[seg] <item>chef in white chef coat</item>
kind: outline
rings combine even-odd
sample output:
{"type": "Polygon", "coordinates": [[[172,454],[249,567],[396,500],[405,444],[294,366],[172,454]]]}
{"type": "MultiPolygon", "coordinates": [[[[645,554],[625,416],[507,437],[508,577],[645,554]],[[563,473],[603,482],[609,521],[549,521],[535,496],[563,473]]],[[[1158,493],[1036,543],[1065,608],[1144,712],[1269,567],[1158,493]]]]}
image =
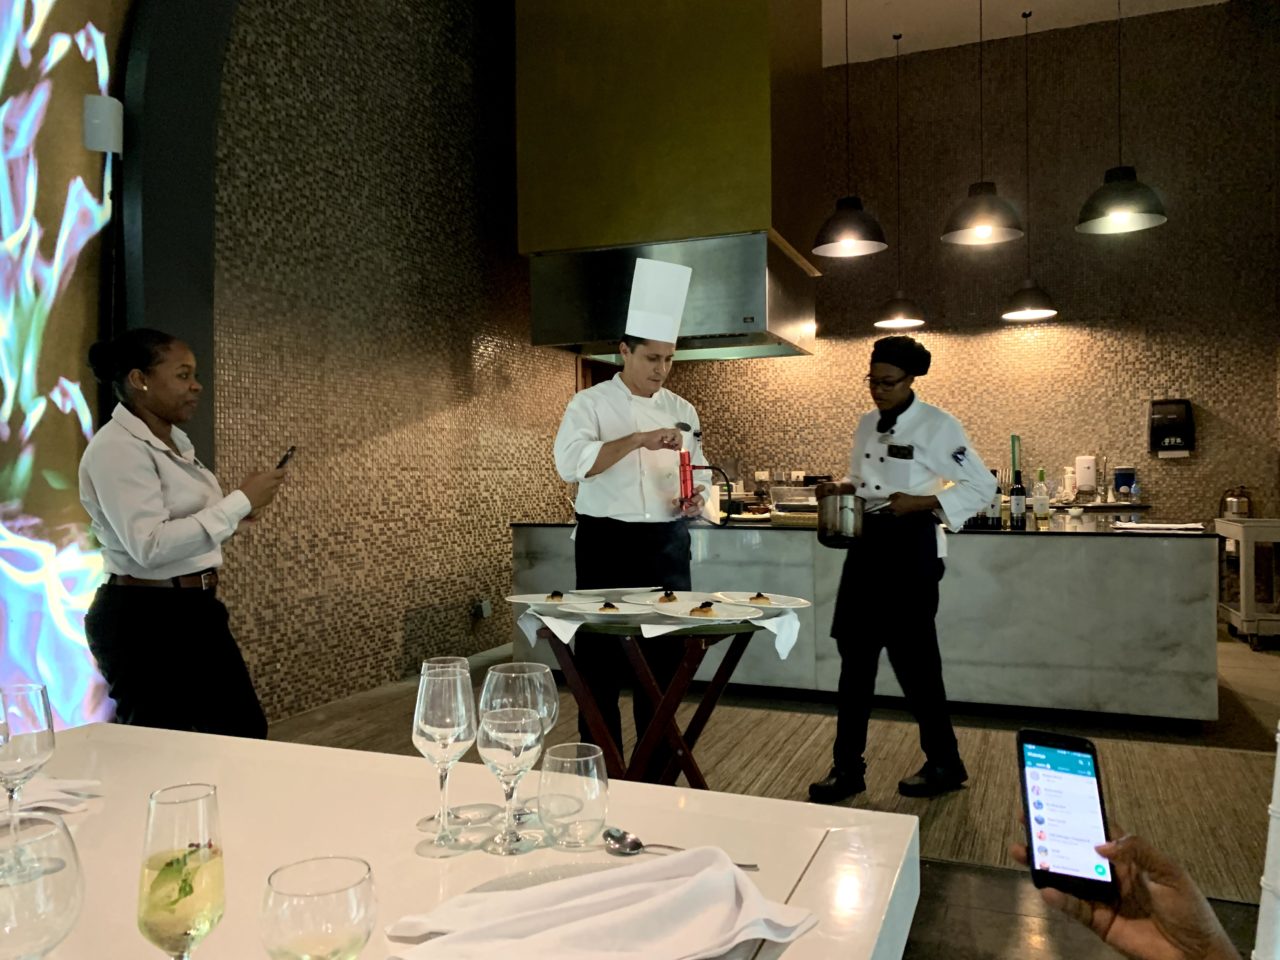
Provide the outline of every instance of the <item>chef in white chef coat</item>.
{"type": "Polygon", "coordinates": [[[849,475],[865,503],[863,534],[848,551],[831,631],[842,657],[838,722],[833,767],[826,778],[809,786],[812,801],[835,803],[865,790],[864,750],[880,652],[884,648],[910,708],[916,718],[926,762],[917,773],[898,782],[903,796],[931,796],[960,787],[967,779],[948,711],[935,623],[947,544],[942,524],[955,531],[993,499],[996,483],[954,416],[917,398],[912,388],[916,378],[929,372],[930,351],[909,336],[892,336],[876,341],[866,381],[876,409],[860,418],[854,436],[849,475]]]}
{"type": "MultiPolygon", "coordinates": [[[[619,346],[624,368],[610,380],[577,393],[568,404],[554,444],[556,469],[566,482],[577,483],[575,544],[576,588],[663,587],[673,590],[690,590],[690,539],[688,521],[702,514],[712,518],[704,491],[710,476],[695,472],[694,496],[684,501],[679,500],[679,449],[690,449],[692,464],[704,464],[699,419],[693,405],[663,387],[674,360],[675,347],[692,272],[687,266],[648,259],[637,259],[625,331],[619,346]]],[[[590,634],[575,642],[575,661],[621,751],[620,682],[632,672],[616,638],[590,634]]],[[[643,642],[644,654],[660,687],[665,688],[674,675],[684,648],[670,638],[654,638],[643,642]]],[[[637,730],[643,732],[654,708],[638,690],[633,703],[637,730]]],[[[580,715],[580,734],[585,742],[592,738],[580,715]]]]}

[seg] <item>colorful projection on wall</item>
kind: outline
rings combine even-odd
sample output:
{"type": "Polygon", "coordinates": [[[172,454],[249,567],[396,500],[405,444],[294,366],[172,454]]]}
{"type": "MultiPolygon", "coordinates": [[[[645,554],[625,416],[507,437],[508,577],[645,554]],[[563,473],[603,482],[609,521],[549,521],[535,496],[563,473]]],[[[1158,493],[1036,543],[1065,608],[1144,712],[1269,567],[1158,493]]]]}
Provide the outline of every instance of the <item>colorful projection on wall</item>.
{"type": "MultiPolygon", "coordinates": [[[[50,522],[49,515],[75,516],[69,509],[34,516],[30,501],[78,503],[75,464],[59,463],[41,454],[40,435],[51,419],[68,418],[87,440],[92,430],[91,414],[76,375],[61,376],[41,354],[60,321],[85,325],[84,310],[69,316],[58,308],[72,283],[81,251],[110,222],[111,157],[106,157],[101,200],[79,176],[59,181],[41,177],[37,151],[59,78],[73,58],[95,69],[98,92],[107,93],[110,69],[105,34],[90,21],[73,32],[45,32],[57,0],[0,0],[0,89],[8,93],[0,106],[0,361],[0,629],[0,682],[36,681],[47,685],[59,727],[109,719],[113,708],[86,645],[83,620],[103,570],[100,552],[91,544],[85,522],[50,522]],[[65,199],[54,236],[37,218],[37,209],[48,211],[62,195],[65,199]]],[[[71,372],[81,370],[80,358],[60,358],[71,372]]],[[[58,101],[78,104],[78,97],[58,101]]]]}

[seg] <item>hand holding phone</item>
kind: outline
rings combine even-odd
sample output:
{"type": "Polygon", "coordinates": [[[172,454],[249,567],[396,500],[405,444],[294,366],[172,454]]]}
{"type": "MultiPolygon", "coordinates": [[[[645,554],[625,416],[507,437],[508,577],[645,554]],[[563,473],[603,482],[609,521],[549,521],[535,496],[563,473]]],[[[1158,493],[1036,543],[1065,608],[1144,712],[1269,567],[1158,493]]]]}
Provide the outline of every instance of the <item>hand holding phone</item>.
{"type": "Polygon", "coordinates": [[[276,468],[277,470],[282,469],[288,465],[296,450],[296,446],[290,445],[278,463],[276,468]]]}

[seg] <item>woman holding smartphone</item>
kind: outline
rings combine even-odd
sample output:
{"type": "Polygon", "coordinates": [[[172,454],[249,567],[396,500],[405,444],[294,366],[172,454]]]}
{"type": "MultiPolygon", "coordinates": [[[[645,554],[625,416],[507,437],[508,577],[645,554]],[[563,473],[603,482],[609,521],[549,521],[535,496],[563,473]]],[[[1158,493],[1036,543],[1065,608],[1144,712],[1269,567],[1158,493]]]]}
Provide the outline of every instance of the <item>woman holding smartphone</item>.
{"type": "Polygon", "coordinates": [[[99,589],[85,619],[88,643],[116,703],[119,723],[265,739],[267,723],[242,656],[229,627],[227,609],[216,597],[222,542],[272,502],[286,473],[283,469],[253,474],[225,497],[216,478],[196,457],[190,440],[179,427],[195,414],[202,388],[196,376],[196,360],[190,348],[173,335],[141,327],[91,347],[88,360],[98,381],[110,385],[119,404],[88,445],[79,469],[80,497],[103,549],[107,580],[99,589]]]}

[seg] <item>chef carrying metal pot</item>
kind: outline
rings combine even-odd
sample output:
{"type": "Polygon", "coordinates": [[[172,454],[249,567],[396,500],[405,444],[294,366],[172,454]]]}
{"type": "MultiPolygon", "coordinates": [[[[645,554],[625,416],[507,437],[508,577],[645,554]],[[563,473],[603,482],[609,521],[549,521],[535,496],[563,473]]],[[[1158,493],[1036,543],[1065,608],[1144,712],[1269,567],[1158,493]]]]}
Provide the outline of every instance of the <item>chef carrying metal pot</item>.
{"type": "MultiPolygon", "coordinates": [[[[679,499],[679,450],[689,449],[693,463],[703,463],[698,415],[691,404],[662,386],[670,372],[692,270],[688,266],[639,258],[636,263],[625,332],[619,347],[624,368],[610,380],[577,393],[568,404],[553,447],[557,471],[566,482],[577,483],[575,545],[576,588],[655,587],[685,591],[691,588],[689,519],[704,515],[715,520],[702,493],[711,478],[698,471],[692,497],[679,499]]],[[[619,699],[621,680],[632,672],[617,638],[593,634],[575,643],[575,660],[620,751],[623,747],[619,699]]],[[[683,644],[670,638],[652,638],[641,645],[659,687],[669,686],[683,653],[683,644]]],[[[642,735],[655,709],[638,690],[633,703],[637,732],[642,735]]],[[[579,728],[583,740],[591,742],[590,731],[580,715],[579,728]]]]}
{"type": "Polygon", "coordinates": [[[947,542],[941,523],[956,531],[994,496],[995,482],[954,416],[917,398],[912,389],[915,378],[928,372],[932,356],[922,344],[907,336],[892,336],[875,341],[866,382],[876,409],[861,418],[855,431],[849,478],[864,502],[861,531],[849,546],[831,629],[841,655],[837,733],[832,768],[827,777],[809,786],[810,799],[822,803],[838,802],[866,790],[864,753],[880,651],[884,648],[920,730],[920,742],[927,761],[917,773],[899,782],[901,795],[925,797],[956,789],[967,780],[949,715],[935,624],[947,542]]]}

